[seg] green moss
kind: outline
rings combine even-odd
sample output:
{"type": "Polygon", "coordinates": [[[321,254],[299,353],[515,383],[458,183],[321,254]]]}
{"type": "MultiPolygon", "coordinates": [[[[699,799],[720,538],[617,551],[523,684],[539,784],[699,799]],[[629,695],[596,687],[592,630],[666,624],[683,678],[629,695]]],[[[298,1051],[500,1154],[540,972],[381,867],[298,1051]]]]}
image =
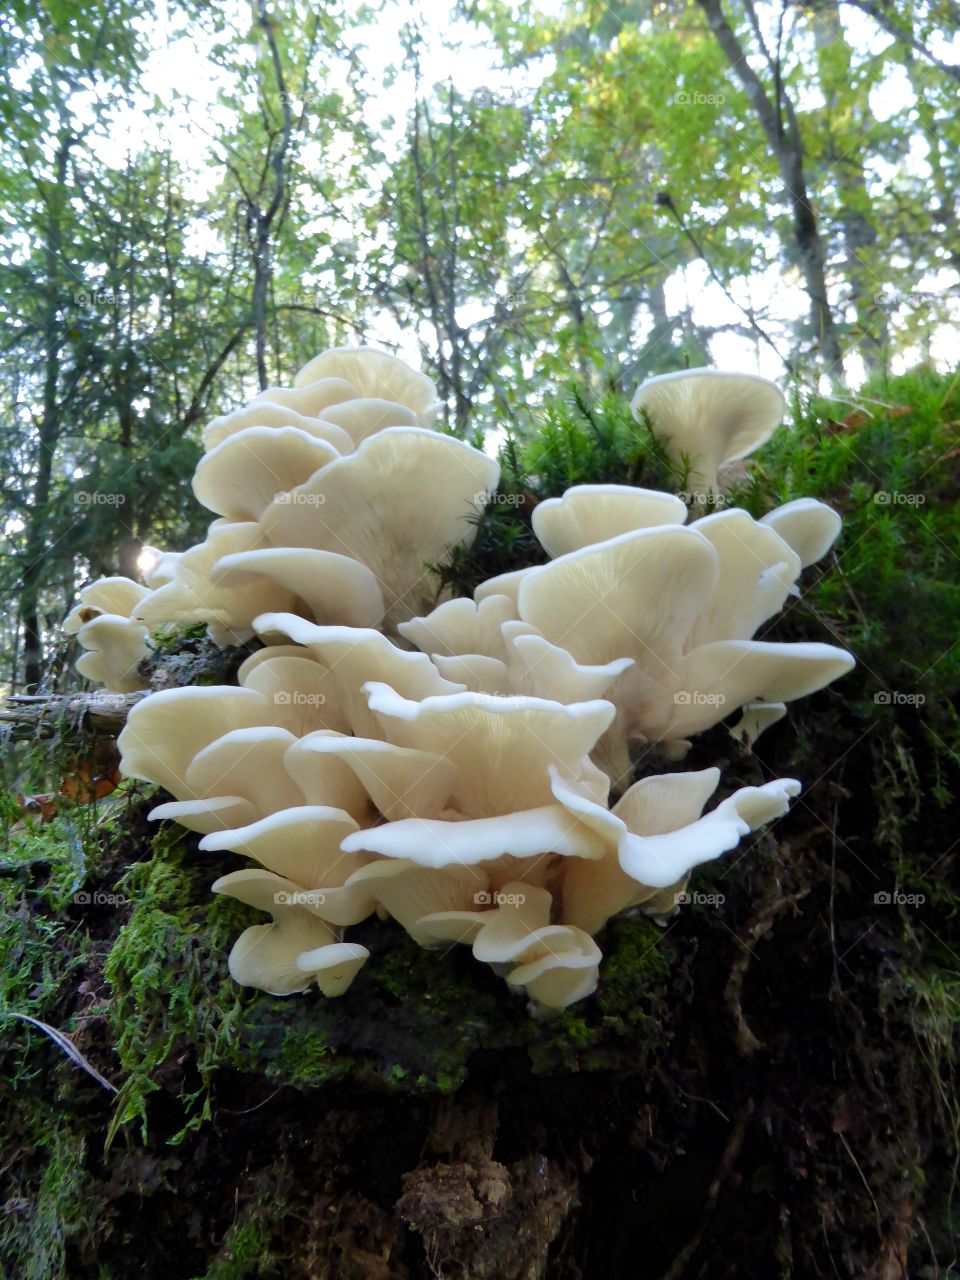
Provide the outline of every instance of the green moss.
{"type": "Polygon", "coordinates": [[[236,934],[250,921],[250,912],[231,900],[209,893],[210,874],[188,849],[182,831],[163,828],[157,838],[153,859],[133,865],[118,886],[132,904],[130,917],[119,932],[107,958],[104,972],[113,992],[109,1014],[116,1052],[127,1076],[119,1095],[111,1139],[118,1125],[138,1118],[146,1135],[147,1097],[160,1086],[156,1075],[177,1051],[189,1050],[195,1079],[183,1082],[180,1097],[185,1122],[174,1141],[210,1115],[210,1086],[214,1068],[230,1060],[241,1013],[242,994],[226,973],[226,958],[236,934]]]}

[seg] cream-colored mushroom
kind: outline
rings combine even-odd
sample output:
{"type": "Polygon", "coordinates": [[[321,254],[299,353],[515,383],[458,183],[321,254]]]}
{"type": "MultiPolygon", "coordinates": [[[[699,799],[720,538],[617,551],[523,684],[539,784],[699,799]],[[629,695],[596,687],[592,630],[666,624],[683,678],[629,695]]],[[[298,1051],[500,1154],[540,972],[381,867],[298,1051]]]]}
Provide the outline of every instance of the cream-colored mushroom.
{"type": "Polygon", "coordinates": [[[369,956],[369,952],[358,944],[339,942],[328,924],[297,901],[305,893],[290,881],[262,869],[249,869],[231,873],[218,879],[212,887],[214,892],[231,897],[272,915],[272,923],[251,926],[242,933],[233,946],[228,962],[231,975],[238,984],[253,987],[274,995],[288,995],[305,990],[315,982],[326,997],[342,995],[369,956]]]}
{"type": "Polygon", "coordinates": [[[340,927],[358,923],[372,914],[377,904],[372,896],[359,887],[344,887],[347,878],[369,861],[364,855],[343,853],[339,846],[344,837],[357,829],[357,823],[343,810],[322,806],[296,806],[275,813],[243,827],[208,835],[201,841],[200,848],[205,851],[229,850],[252,858],[266,869],[303,889],[316,891],[308,900],[312,911],[328,922],[340,927]]]}
{"type": "Polygon", "coordinates": [[[347,882],[349,888],[367,893],[422,946],[437,945],[432,933],[420,929],[419,920],[435,913],[464,912],[484,898],[488,882],[486,876],[476,868],[453,865],[439,869],[427,869],[409,860],[383,860],[373,862],[352,874],[347,882]]]}
{"type": "Polygon", "coordinates": [[[116,693],[129,693],[148,688],[148,678],[138,672],[139,664],[152,653],[148,644],[146,627],[126,617],[108,613],[100,613],[76,631],[76,640],[86,652],[75,663],[76,670],[85,678],[102,683],[109,690],[116,693]]]}
{"type": "Polygon", "coordinates": [[[187,784],[186,773],[195,755],[212,742],[234,729],[262,724],[266,700],[257,691],[236,688],[187,686],[154,693],[132,708],[117,741],[121,756],[121,772],[126,777],[156,783],[179,798],[200,799],[187,784]]]}
{"type": "Polygon", "coordinates": [[[302,367],[293,380],[296,388],[307,388],[319,379],[342,378],[357,388],[357,397],[381,399],[406,406],[414,412],[420,425],[430,425],[439,410],[434,386],[427,377],[413,370],[400,359],[382,351],[362,348],[336,348],[325,351],[302,367]]]}
{"type": "Polygon", "coordinates": [[[134,616],[151,628],[171,623],[183,626],[204,622],[209,624],[218,643],[241,643],[251,637],[253,618],[271,609],[290,610],[296,602],[297,595],[268,577],[250,575],[248,579],[222,586],[214,585],[210,578],[215,565],[225,557],[266,547],[266,543],[258,523],[213,522],[205,540],[183,553],[174,568],[175,579],[144,596],[136,607],[134,616]]]}
{"type": "Polygon", "coordinates": [[[838,513],[825,504],[814,498],[801,498],[779,506],[761,518],[760,523],[771,528],[792,548],[799,558],[803,569],[823,558],[841,532],[842,520],[838,513]]]}
{"type": "Polygon", "coordinates": [[[747,640],[715,641],[698,647],[685,656],[679,690],[674,694],[674,705],[657,731],[669,739],[688,737],[712,726],[745,704],[758,701],[787,703],[818,691],[849,672],[855,664],[853,656],[840,648],[820,643],[772,643],[747,640]]]}
{"type": "Polygon", "coordinates": [[[334,425],[348,434],[355,448],[369,436],[389,427],[428,425],[420,422],[416,412],[404,405],[376,398],[361,398],[347,401],[323,410],[323,421],[334,425]]]}
{"type": "Polygon", "coordinates": [[[297,597],[317,621],[325,624],[364,627],[378,623],[385,614],[384,600],[374,574],[367,567],[351,557],[330,551],[295,546],[291,547],[262,547],[226,555],[215,562],[210,571],[211,585],[219,590],[235,587],[257,592],[256,599],[263,599],[271,584],[275,584],[275,596],[278,603],[297,597]]]}
{"type": "Polygon", "coordinates": [[[430,608],[438,591],[438,579],[432,571],[456,545],[470,546],[476,534],[475,515],[478,495],[496,485],[499,469],[492,459],[462,442],[425,429],[408,427],[385,429],[363,441],[354,454],[333,461],[284,498],[269,505],[260,521],[273,545],[312,547],[350,556],[374,572],[387,605],[387,623],[391,627],[430,608]]]}
{"type": "Polygon", "coordinates": [[[193,478],[193,490],[197,500],[211,511],[236,521],[256,521],[270,503],[281,498],[341,454],[329,444],[300,429],[288,426],[277,428],[261,426],[247,428],[230,436],[200,459],[193,478]]]}
{"type": "Polygon", "coordinates": [[[381,737],[378,720],[370,709],[363,687],[368,681],[379,681],[389,685],[405,698],[418,699],[461,691],[461,687],[444,679],[427,655],[401,650],[380,632],[356,627],[320,626],[291,614],[265,614],[254,620],[258,633],[281,635],[297,642],[323,666],[329,669],[340,688],[341,704],[354,733],[364,737],[381,737]]]}
{"type": "Polygon", "coordinates": [[[614,484],[572,486],[561,497],[542,501],[535,508],[531,518],[534,532],[550,556],[554,558],[641,528],[685,523],[687,508],[680,498],[661,491],[614,484]]]}
{"type": "MultiPolygon", "coordinates": [[[[238,432],[255,427],[278,429],[286,427],[295,428],[330,445],[341,455],[351,452],[355,443],[348,432],[323,418],[308,417],[284,406],[257,401],[232,412],[213,419],[203,431],[202,438],[205,450],[209,452],[238,432]]],[[[355,394],[355,388],[338,380],[331,380],[337,382],[337,393],[348,403],[355,394]]],[[[330,410],[325,407],[319,411],[324,414],[330,410]]]]}
{"type": "Polygon", "coordinates": [[[696,520],[691,527],[710,542],[717,552],[719,575],[711,597],[703,606],[687,642],[689,649],[714,640],[750,639],[760,626],[780,610],[801,570],[801,560],[773,529],[756,521],[744,510],[732,508],[696,520]]]}
{"type": "Polygon", "coordinates": [[[711,493],[717,489],[717,471],[721,465],[747,456],[768,440],[787,412],[782,392],[774,383],[754,375],[728,372],[710,368],[698,368],[649,378],[637,390],[630,405],[636,418],[648,413],[654,434],[678,468],[689,462],[688,486],[693,494],[711,493]]]}
{"type": "Polygon", "coordinates": [[[82,589],[79,593],[78,602],[68,614],[61,625],[64,633],[69,636],[74,635],[84,626],[100,615],[108,614],[128,619],[141,599],[148,594],[148,589],[132,580],[122,576],[109,576],[97,580],[82,589]]]}

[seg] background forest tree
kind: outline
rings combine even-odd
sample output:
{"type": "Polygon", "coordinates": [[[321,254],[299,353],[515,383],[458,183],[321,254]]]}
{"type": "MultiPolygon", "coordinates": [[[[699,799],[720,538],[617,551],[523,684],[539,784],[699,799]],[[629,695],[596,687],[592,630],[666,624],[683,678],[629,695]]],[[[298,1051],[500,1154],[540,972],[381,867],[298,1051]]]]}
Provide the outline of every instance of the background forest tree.
{"type": "Polygon", "coordinates": [[[142,546],[186,547],[203,527],[187,485],[203,422],[257,387],[280,382],[324,344],[374,342],[417,358],[438,381],[448,431],[491,439],[531,430],[542,402],[573,376],[592,394],[632,387],[644,374],[715,361],[790,377],[796,389],[850,395],[865,379],[882,400],[884,377],[921,362],[944,362],[956,343],[958,124],[954,110],[959,72],[956,5],[819,0],[808,8],[745,0],[660,3],[464,4],[439,17],[408,6],[216,5],[16,1],[0,17],[0,213],[3,586],[10,605],[0,622],[0,671],[13,689],[55,688],[67,675],[54,631],[84,581],[107,572],[134,573],[142,546]]]}

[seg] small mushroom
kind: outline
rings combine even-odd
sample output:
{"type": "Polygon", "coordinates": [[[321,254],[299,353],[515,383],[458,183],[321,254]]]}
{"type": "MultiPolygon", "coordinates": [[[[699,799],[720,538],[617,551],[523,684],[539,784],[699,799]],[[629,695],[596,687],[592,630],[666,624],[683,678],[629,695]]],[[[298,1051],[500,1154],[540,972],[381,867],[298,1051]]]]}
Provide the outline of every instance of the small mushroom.
{"type": "Polygon", "coordinates": [[[412,369],[396,356],[370,348],[334,348],[324,352],[307,363],[295,376],[294,385],[298,388],[307,388],[319,379],[337,378],[346,380],[357,389],[357,397],[381,399],[406,406],[415,413],[420,424],[426,426],[432,422],[439,409],[434,386],[428,378],[412,369]]]}
{"type": "Polygon", "coordinates": [[[790,546],[800,559],[801,567],[805,568],[821,559],[835,542],[841,530],[842,520],[838,513],[825,504],[814,498],[801,498],[779,506],[761,518],[760,523],[771,528],[790,546]]]}
{"type": "Polygon", "coordinates": [[[231,975],[238,984],[253,987],[272,995],[284,996],[303,991],[315,982],[325,996],[331,997],[343,994],[369,956],[369,951],[357,944],[338,942],[335,933],[322,919],[297,903],[301,892],[295,884],[266,870],[252,868],[230,873],[218,879],[212,887],[214,892],[231,897],[272,915],[273,923],[250,926],[240,935],[232,948],[228,962],[231,975]]]}
{"type": "Polygon", "coordinates": [[[653,432],[677,467],[690,463],[688,483],[692,493],[709,494],[717,490],[717,471],[721,465],[746,457],[769,439],[787,411],[784,396],[775,383],[755,375],[728,372],[710,368],[697,368],[648,378],[637,390],[630,405],[637,419],[644,410],[649,415],[653,432]]]}
{"type": "Polygon", "coordinates": [[[614,484],[572,486],[560,497],[539,502],[532,513],[532,525],[535,534],[550,556],[554,558],[641,528],[684,523],[687,513],[685,504],[677,497],[661,491],[614,484]]]}

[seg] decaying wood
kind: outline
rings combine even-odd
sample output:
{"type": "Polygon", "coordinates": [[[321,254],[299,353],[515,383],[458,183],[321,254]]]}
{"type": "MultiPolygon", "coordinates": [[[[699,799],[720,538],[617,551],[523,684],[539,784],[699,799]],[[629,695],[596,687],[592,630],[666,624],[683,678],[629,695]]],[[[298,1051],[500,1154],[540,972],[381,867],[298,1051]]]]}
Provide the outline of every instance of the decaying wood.
{"type": "Polygon", "coordinates": [[[14,739],[45,738],[57,734],[65,738],[83,735],[115,737],[122,728],[131,709],[145,696],[146,692],[123,694],[98,690],[67,694],[35,695],[10,695],[0,712],[0,725],[10,726],[5,732],[14,739]]]}

